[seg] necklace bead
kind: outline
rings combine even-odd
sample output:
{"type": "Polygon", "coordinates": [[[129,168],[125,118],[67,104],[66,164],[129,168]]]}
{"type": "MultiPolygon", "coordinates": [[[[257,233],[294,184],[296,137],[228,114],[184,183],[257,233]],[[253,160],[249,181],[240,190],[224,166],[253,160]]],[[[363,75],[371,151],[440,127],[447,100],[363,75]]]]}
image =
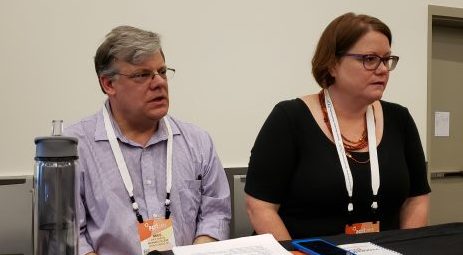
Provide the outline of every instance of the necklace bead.
{"type": "MultiPolygon", "coordinates": [[[[365,118],[364,125],[364,130],[362,134],[362,136],[358,141],[354,141],[347,139],[341,132],[341,135],[343,142],[344,147],[347,152],[350,152],[360,150],[366,148],[368,145],[368,137],[366,127],[366,120],[365,118]]],[[[323,89],[318,95],[319,99],[319,103],[320,103],[324,118],[324,121],[332,136],[333,134],[332,129],[329,120],[326,105],[325,103],[323,89]]],[[[363,161],[358,161],[354,159],[350,153],[349,154],[349,158],[359,163],[363,163],[363,161]]]]}

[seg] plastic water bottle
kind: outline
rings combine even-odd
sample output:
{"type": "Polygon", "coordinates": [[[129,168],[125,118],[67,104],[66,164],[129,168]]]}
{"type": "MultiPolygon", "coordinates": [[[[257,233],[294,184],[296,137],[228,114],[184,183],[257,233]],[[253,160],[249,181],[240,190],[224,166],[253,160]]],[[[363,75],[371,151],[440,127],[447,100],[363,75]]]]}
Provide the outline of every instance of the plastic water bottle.
{"type": "Polygon", "coordinates": [[[76,217],[76,210],[75,189],[76,181],[75,164],[77,157],[77,138],[62,136],[62,120],[54,120],[52,127],[52,135],[47,137],[39,137],[35,138],[36,150],[34,184],[34,255],[78,255],[78,232],[76,217]]]}

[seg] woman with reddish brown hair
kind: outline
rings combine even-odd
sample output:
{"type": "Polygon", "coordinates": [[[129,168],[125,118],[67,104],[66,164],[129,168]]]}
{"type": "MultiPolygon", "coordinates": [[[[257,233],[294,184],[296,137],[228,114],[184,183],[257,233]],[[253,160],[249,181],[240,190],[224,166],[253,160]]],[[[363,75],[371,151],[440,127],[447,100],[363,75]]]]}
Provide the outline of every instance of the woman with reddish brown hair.
{"type": "Polygon", "coordinates": [[[389,27],[378,19],[370,16],[347,13],[332,21],[324,31],[318,43],[312,62],[312,73],[322,89],[319,93],[281,102],[275,106],[259,133],[252,150],[245,189],[248,215],[256,233],[271,233],[279,240],[345,233],[350,234],[381,231],[391,229],[421,227],[427,224],[430,189],[427,180],[425,158],[417,128],[407,108],[381,99],[388,82],[390,72],[396,67],[399,57],[392,54],[391,48],[392,36],[389,27]]]}

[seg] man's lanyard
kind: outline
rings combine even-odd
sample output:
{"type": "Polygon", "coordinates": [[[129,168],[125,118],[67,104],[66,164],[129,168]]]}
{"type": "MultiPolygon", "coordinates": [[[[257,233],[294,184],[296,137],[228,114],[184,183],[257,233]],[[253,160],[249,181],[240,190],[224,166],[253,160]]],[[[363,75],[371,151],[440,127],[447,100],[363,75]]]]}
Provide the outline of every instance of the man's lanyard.
{"type": "MultiPolygon", "coordinates": [[[[343,172],[347,191],[349,196],[348,212],[353,212],[353,207],[352,197],[353,189],[353,179],[349,164],[346,155],[336,114],[328,90],[324,89],[325,102],[332,131],[334,140],[343,172]]],[[[376,142],[375,120],[374,119],[373,109],[370,104],[367,109],[367,128],[371,175],[371,183],[373,194],[373,201],[371,206],[374,211],[378,208],[377,199],[377,195],[380,184],[379,169],[377,153],[376,142]]]]}
{"type": "MultiPolygon", "coordinates": [[[[109,142],[118,167],[119,171],[132,203],[132,207],[136,215],[137,219],[140,223],[143,223],[143,218],[139,212],[139,207],[135,200],[133,193],[133,184],[130,176],[128,170],[127,166],[124,159],[119,145],[112,125],[110,120],[108,111],[105,105],[103,107],[103,114],[105,127],[109,142]]],[[[165,212],[165,217],[167,220],[170,216],[170,194],[172,182],[172,151],[173,135],[171,127],[166,115],[163,119],[167,130],[168,136],[167,144],[166,169],[166,189],[165,212]]]]}

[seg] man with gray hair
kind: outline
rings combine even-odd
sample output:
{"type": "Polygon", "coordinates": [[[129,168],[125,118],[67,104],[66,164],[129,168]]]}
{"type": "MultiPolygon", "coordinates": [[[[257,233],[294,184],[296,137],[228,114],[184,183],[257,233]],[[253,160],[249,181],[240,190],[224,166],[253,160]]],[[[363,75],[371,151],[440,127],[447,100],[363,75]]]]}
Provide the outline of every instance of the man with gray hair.
{"type": "Polygon", "coordinates": [[[78,147],[79,159],[77,176],[80,182],[77,189],[79,232],[79,254],[118,255],[146,254],[154,250],[168,250],[175,246],[226,239],[229,235],[229,223],[231,215],[229,188],[225,173],[210,137],[206,132],[191,124],[184,123],[169,115],[168,80],[176,71],[166,65],[159,36],[155,33],[128,26],[121,26],[113,29],[99,47],[95,57],[95,67],[101,89],[108,97],[101,111],[65,129],[66,135],[77,137],[79,141],[78,147]]]}

